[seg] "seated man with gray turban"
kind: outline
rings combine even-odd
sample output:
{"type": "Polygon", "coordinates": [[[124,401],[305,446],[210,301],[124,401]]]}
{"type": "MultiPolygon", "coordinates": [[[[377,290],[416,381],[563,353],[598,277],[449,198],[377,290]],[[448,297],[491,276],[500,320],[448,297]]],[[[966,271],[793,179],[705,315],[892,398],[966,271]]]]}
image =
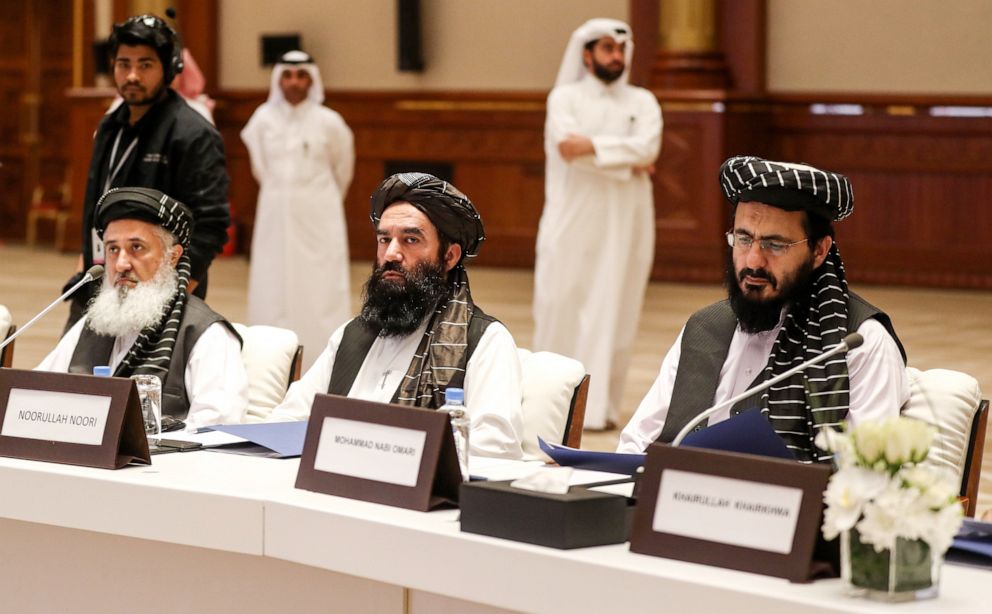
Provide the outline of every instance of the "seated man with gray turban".
{"type": "Polygon", "coordinates": [[[303,377],[291,386],[283,403],[274,410],[272,420],[307,419],[316,393],[328,393],[380,402],[435,409],[443,405],[445,388],[463,388],[471,423],[470,447],[473,454],[511,458],[522,456],[521,372],[515,344],[508,330],[473,303],[464,262],[477,254],[484,237],[482,220],[471,201],[448,182],[424,173],[403,173],[387,178],[372,195],[370,215],[377,240],[377,258],[365,287],[361,313],[332,334],[326,348],[303,377]]]}
{"type": "Polygon", "coordinates": [[[853,191],[846,176],[801,164],[767,161],[756,157],[740,156],[728,159],[721,167],[719,180],[724,193],[733,206],[733,226],[728,233],[726,280],[729,298],[694,313],[662,363],[660,374],[620,436],[619,452],[643,452],[654,441],[669,442],[699,413],[820,354],[838,343],[851,331],[863,335],[864,344],[820,365],[810,367],[710,418],[709,425],[751,408],[759,408],[800,462],[826,461],[832,457],[812,443],[820,429],[839,426],[844,420],[859,422],[895,416],[909,397],[904,351],[888,316],[849,290],[831,223],[847,217],[853,210],[853,191]]]}
{"type": "Polygon", "coordinates": [[[57,345],[36,369],[47,371],[92,374],[94,366],[108,365],[116,377],[146,374],[158,376],[162,383],[162,415],[186,421],[190,427],[241,422],[247,405],[247,377],[241,357],[241,340],[230,324],[198,298],[187,294],[190,272],[189,248],[194,216],[187,206],[154,189],[126,187],[109,190],[98,202],[95,216],[96,228],[106,247],[106,274],[99,294],[91,301],[83,318],[70,328],[57,345]]]}

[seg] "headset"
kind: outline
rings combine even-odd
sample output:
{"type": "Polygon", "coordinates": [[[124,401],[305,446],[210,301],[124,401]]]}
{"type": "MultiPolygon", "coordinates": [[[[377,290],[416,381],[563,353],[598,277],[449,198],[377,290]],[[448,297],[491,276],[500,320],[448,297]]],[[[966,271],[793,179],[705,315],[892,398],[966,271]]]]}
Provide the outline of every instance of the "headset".
{"type": "MultiPolygon", "coordinates": [[[[156,51],[163,66],[164,85],[168,86],[184,68],[182,41],[178,33],[161,18],[150,13],[131,17],[119,24],[115,24],[108,40],[108,44],[112,60],[121,44],[129,44],[133,42],[150,46],[156,51]]],[[[165,13],[175,21],[175,9],[170,8],[165,13]]]]}

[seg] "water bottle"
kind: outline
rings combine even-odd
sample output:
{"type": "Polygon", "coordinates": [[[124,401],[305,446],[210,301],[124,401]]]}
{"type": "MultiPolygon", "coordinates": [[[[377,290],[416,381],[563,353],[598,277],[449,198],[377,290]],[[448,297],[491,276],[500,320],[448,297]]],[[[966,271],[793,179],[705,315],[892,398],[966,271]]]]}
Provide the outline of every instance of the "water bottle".
{"type": "Polygon", "coordinates": [[[463,481],[469,481],[469,471],[468,467],[469,457],[469,439],[470,421],[467,409],[464,403],[464,390],[460,388],[454,388],[448,387],[445,392],[445,403],[438,411],[445,411],[449,414],[458,458],[463,481]]]}
{"type": "Polygon", "coordinates": [[[151,437],[158,437],[161,432],[161,405],[162,387],[160,377],[153,375],[141,374],[130,377],[135,382],[141,405],[146,434],[151,437]]]}

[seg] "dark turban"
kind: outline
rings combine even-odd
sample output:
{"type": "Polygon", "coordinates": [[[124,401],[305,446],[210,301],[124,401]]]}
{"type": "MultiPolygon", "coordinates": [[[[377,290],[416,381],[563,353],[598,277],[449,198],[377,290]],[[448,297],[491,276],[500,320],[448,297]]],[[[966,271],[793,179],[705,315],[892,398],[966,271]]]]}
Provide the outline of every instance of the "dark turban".
{"type": "Polygon", "coordinates": [[[96,206],[95,227],[101,239],[107,226],[113,221],[121,219],[136,219],[161,226],[176,237],[177,242],[188,250],[193,224],[193,214],[187,206],[163,193],[155,189],[136,187],[113,188],[102,196],[96,206]]]}
{"type": "Polygon", "coordinates": [[[383,211],[391,204],[398,201],[408,202],[426,215],[442,235],[462,247],[463,257],[475,257],[485,237],[481,217],[470,200],[453,185],[427,173],[412,172],[395,174],[383,181],[371,197],[370,217],[374,226],[378,227],[383,211]]]}
{"type": "Polygon", "coordinates": [[[758,202],[791,211],[810,211],[830,221],[840,221],[853,212],[853,190],[847,177],[838,173],[818,169],[804,164],[770,161],[751,156],[736,156],[725,161],[720,170],[720,184],[727,199],[735,205],[741,202],[758,202]]]}

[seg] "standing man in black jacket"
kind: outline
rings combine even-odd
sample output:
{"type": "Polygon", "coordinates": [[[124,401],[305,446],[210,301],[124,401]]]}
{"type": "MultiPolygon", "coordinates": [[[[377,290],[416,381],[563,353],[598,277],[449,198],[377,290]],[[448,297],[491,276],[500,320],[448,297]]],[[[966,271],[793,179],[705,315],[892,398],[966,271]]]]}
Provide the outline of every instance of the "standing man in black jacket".
{"type": "MultiPolygon", "coordinates": [[[[124,103],[103,118],[96,131],[83,206],[83,249],[77,276],[94,264],[104,262],[103,246],[94,229],[95,204],[109,188],[126,186],[153,188],[169,194],[192,209],[195,219],[190,251],[191,263],[190,292],[204,299],[206,292],[207,268],[226,243],[230,214],[228,195],[229,178],[226,171],[223,143],[217,130],[168,86],[183,67],[181,44],[177,33],[160,18],[141,14],[115,26],[108,42],[115,83],[124,103]]],[[[100,284],[93,282],[74,295],[68,325],[77,321],[100,284]]]]}

